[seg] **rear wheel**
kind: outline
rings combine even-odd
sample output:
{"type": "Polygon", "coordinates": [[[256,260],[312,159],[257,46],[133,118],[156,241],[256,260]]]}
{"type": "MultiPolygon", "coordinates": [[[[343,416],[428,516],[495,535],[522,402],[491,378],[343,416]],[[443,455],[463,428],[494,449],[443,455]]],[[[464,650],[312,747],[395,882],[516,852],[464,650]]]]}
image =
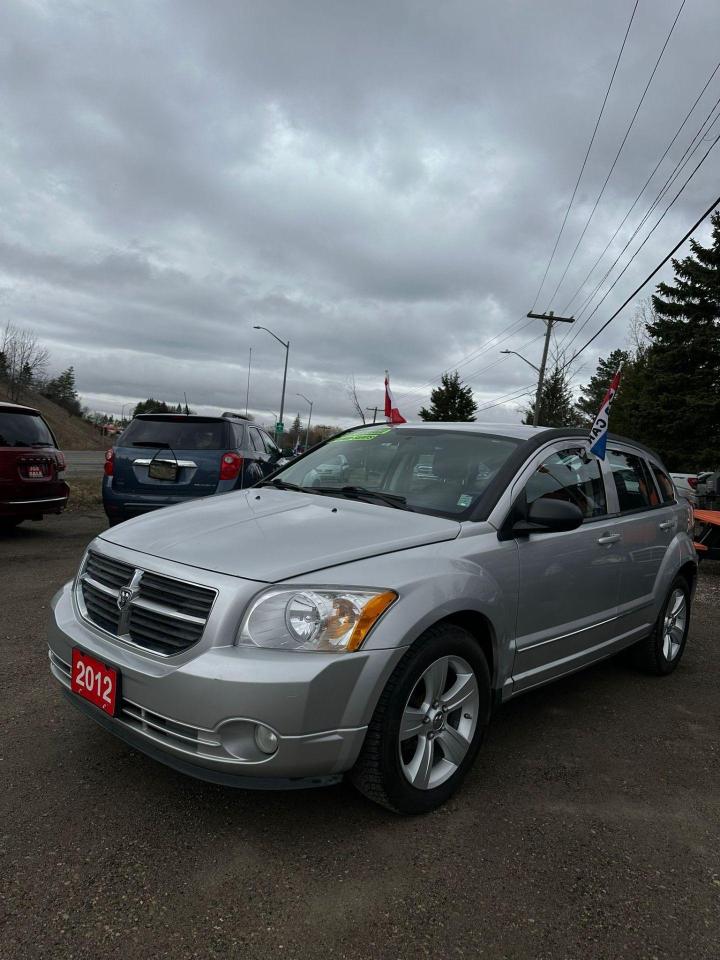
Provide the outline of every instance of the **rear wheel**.
{"type": "Polygon", "coordinates": [[[670,674],[677,668],[685,649],[690,621],[690,588],[684,577],[678,576],[672,583],[662,610],[651,635],[633,648],[633,656],[636,665],[646,672],[661,676],[670,674]]]}
{"type": "Polygon", "coordinates": [[[428,630],[407,653],[390,677],[373,716],[361,754],[351,775],[356,787],[368,798],[394,811],[409,814],[425,813],[437,808],[455,793],[470,768],[479,749],[489,720],[491,699],[490,676],[487,661],[475,638],[465,630],[453,624],[442,624],[428,630]]]}

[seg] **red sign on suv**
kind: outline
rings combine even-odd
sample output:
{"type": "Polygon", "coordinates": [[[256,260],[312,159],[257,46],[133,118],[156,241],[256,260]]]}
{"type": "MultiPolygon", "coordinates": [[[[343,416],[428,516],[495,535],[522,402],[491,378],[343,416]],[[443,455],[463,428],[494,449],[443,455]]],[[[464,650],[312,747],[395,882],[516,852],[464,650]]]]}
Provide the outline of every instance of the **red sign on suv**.
{"type": "Polygon", "coordinates": [[[27,519],[40,520],[45,514],[61,512],[67,504],[69,489],[67,483],[60,477],[66,466],[63,454],[59,451],[52,432],[38,411],[29,407],[0,402],[0,530],[11,528],[27,519]]]}

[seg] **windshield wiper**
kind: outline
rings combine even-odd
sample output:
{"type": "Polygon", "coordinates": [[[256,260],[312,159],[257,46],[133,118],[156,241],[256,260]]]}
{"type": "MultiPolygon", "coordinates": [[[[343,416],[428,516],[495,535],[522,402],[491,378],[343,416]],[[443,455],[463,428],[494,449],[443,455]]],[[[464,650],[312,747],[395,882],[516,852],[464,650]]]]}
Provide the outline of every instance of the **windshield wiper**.
{"type": "Polygon", "coordinates": [[[134,441],[131,445],[135,447],[146,447],[158,449],[170,449],[169,444],[165,442],[149,441],[134,441]]]}
{"type": "Polygon", "coordinates": [[[253,485],[256,487],[271,486],[277,489],[281,489],[302,492],[307,492],[306,488],[304,488],[296,484],[277,478],[272,480],[262,481],[253,485]]]}
{"type": "Polygon", "coordinates": [[[314,486],[307,488],[307,492],[329,495],[343,496],[352,499],[373,499],[378,500],[390,506],[400,509],[411,510],[404,496],[357,486],[350,485],[341,487],[321,486],[314,486]]]}

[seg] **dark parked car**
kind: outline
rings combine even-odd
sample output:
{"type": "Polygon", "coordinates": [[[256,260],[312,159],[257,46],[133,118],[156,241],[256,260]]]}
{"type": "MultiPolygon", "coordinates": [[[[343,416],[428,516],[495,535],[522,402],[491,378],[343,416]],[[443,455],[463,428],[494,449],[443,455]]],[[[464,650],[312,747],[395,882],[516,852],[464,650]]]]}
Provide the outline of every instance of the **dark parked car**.
{"type": "Polygon", "coordinates": [[[143,414],[136,417],[106,454],[103,499],[105,510],[111,525],[158,508],[251,486],[284,463],[281,452],[271,437],[260,427],[237,414],[225,413],[220,416],[169,414],[143,414]]]}
{"type": "Polygon", "coordinates": [[[45,514],[61,512],[66,506],[69,493],[68,484],[60,477],[66,466],[63,454],[59,450],[54,435],[38,411],[34,408],[0,401],[0,531],[9,529],[28,519],[41,520],[45,514]]]}

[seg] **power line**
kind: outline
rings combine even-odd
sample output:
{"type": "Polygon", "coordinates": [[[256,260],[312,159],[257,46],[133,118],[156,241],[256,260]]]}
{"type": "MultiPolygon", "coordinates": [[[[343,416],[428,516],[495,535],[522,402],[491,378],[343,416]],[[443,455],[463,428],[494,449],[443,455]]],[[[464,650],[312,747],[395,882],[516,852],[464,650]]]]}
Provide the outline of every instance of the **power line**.
{"type": "Polygon", "coordinates": [[[619,224],[602,252],[595,261],[585,277],[575,292],[562,309],[562,313],[565,314],[582,290],[592,274],[605,255],[637,204],[662,163],[672,148],[708,87],[720,68],[720,60],[712,72],[672,138],[647,179],[640,190],[629,209],[619,224]]]}
{"type": "MultiPolygon", "coordinates": [[[[720,204],[720,197],[719,195],[673,248],[599,329],[571,358],[564,366],[563,369],[575,360],[609,325],[659,271],[674,255],[677,251],[703,222],[720,204]]],[[[720,136],[713,143],[710,149],[715,145],[720,136]]]]}
{"type": "MultiPolygon", "coordinates": [[[[595,314],[604,301],[660,224],[668,212],[686,188],[705,161],[709,154],[720,139],[720,134],[718,134],[682,186],[664,210],[659,218],[648,233],[640,245],[630,258],[625,266],[581,325],[573,337],[568,343],[568,347],[575,340],[581,331],[595,314]]],[[[632,237],[609,270],[612,270],[618,260],[633,238],[632,237]]]]}
{"type": "Polygon", "coordinates": [[[463,358],[459,362],[443,371],[440,375],[414,389],[395,394],[395,399],[399,400],[415,396],[417,392],[438,383],[450,370],[458,370],[474,360],[491,346],[497,346],[519,333],[533,322],[524,318],[520,318],[502,330],[463,358]]]}
{"type": "MultiPolygon", "coordinates": [[[[581,317],[632,242],[689,161],[699,148],[702,141],[703,130],[709,131],[720,118],[720,114],[705,128],[720,103],[720,96],[713,106],[683,154],[667,178],[663,186],[608,269],[593,290],[585,299],[580,308],[577,320],[581,317]]],[[[562,342],[562,347],[573,342],[579,335],[612,288],[613,284],[586,319],[582,323],[577,330],[566,336],[562,342]]],[[[683,190],[698,169],[697,167],[684,186],[683,190]]]]}
{"type": "Polygon", "coordinates": [[[577,193],[599,126],[618,68],[635,15],[640,0],[635,0],[635,2],[611,76],[608,86],[605,93],[585,155],[557,236],[540,284],[531,308],[531,312],[535,310],[541,292],[547,277],[577,193]]]}
{"type": "Polygon", "coordinates": [[[579,248],[598,206],[628,138],[665,51],[687,0],[682,0],[680,6],[661,49],[649,78],[619,147],[612,164],[576,244],[551,297],[546,312],[552,304],[563,282],[579,248]]]}
{"type": "Polygon", "coordinates": [[[512,391],[504,396],[498,397],[494,403],[488,404],[478,408],[475,413],[478,413],[493,408],[504,403],[509,403],[531,394],[535,387],[535,384],[532,384],[520,389],[520,392],[512,391]]]}

